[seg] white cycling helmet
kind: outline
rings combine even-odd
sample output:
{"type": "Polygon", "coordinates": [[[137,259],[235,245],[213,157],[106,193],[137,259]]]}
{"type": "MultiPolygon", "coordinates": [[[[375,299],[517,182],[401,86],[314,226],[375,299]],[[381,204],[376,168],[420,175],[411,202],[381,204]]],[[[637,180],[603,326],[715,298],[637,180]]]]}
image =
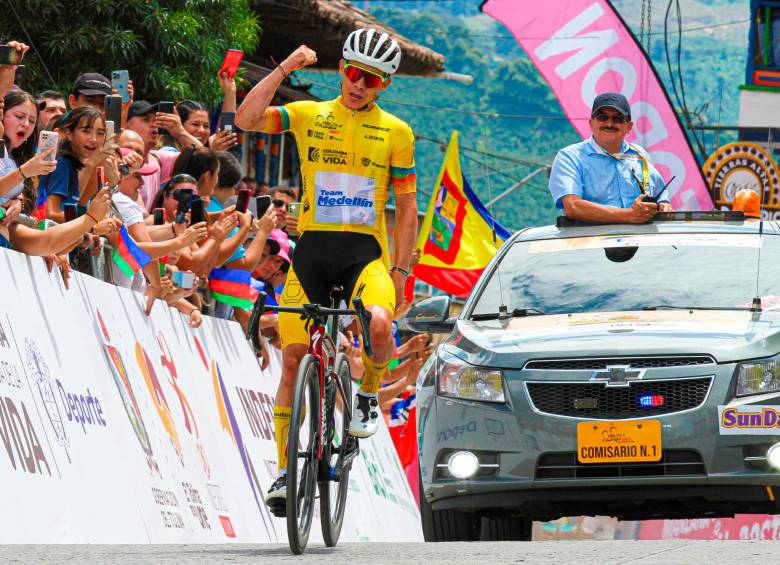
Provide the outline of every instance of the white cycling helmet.
{"type": "Polygon", "coordinates": [[[343,47],[343,58],[347,60],[361,63],[378,69],[387,74],[393,74],[398,70],[401,58],[401,50],[396,40],[391,40],[387,33],[383,32],[376,43],[371,49],[373,36],[378,33],[375,28],[368,29],[357,29],[348,36],[343,47]],[[361,48],[361,38],[365,33],[365,39],[361,48]]]}

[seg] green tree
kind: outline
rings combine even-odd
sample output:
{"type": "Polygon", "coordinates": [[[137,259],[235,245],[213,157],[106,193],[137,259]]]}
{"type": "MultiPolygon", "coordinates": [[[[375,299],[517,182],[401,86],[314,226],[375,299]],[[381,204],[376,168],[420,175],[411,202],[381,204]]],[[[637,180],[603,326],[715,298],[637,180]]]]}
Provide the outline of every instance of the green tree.
{"type": "Polygon", "coordinates": [[[6,41],[12,39],[35,44],[23,61],[28,70],[23,87],[32,92],[53,88],[68,93],[80,72],[95,71],[110,77],[111,70],[128,69],[136,91],[136,98],[152,100],[180,100],[188,98],[214,103],[221,96],[216,76],[226,49],[235,48],[249,53],[257,46],[260,30],[257,18],[244,0],[53,0],[14,0],[0,11],[0,39],[6,41]]]}

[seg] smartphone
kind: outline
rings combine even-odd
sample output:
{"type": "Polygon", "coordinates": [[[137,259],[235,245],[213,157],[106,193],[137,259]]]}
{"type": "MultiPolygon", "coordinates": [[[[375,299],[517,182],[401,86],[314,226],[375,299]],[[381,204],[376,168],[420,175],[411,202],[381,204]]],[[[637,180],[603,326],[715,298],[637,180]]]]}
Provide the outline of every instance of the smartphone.
{"type": "Polygon", "coordinates": [[[106,186],[106,182],[105,169],[101,166],[97,166],[96,169],[98,187],[98,191],[102,190],[106,186]]]}
{"type": "Polygon", "coordinates": [[[115,133],[115,125],[114,121],[110,120],[106,120],[106,143],[109,144],[113,142],[111,141],[110,141],[112,137],[115,133]]]}
{"type": "Polygon", "coordinates": [[[129,84],[129,74],[127,70],[114,70],[111,75],[112,84],[122,98],[123,103],[127,103],[130,102],[129,84]]]}
{"type": "Polygon", "coordinates": [[[243,189],[238,191],[236,206],[236,211],[243,213],[247,212],[250,197],[253,192],[249,189],[243,189]]]}
{"type": "Polygon", "coordinates": [[[118,95],[105,96],[104,107],[105,105],[105,121],[114,121],[115,133],[118,134],[122,131],[121,125],[122,97],[118,95]]]}
{"type": "Polygon", "coordinates": [[[25,81],[27,70],[26,66],[22,65],[18,65],[16,68],[14,78],[14,84],[19,85],[25,81]]]}
{"type": "Polygon", "coordinates": [[[264,216],[271,204],[271,200],[272,200],[270,195],[264,195],[255,197],[257,218],[260,218],[264,216]]]}
{"type": "Polygon", "coordinates": [[[219,130],[224,131],[233,132],[234,126],[235,116],[235,112],[223,112],[220,117],[219,122],[219,130]]]}
{"type": "Polygon", "coordinates": [[[162,225],[165,223],[164,220],[165,216],[164,209],[162,208],[155,208],[153,212],[154,221],[154,225],[162,225]]]}
{"type": "Polygon", "coordinates": [[[175,271],[171,273],[171,279],[174,285],[182,289],[192,289],[194,285],[195,279],[195,274],[190,272],[175,271]]]}
{"type": "Polygon", "coordinates": [[[191,201],[190,214],[190,225],[201,223],[206,221],[206,216],[204,202],[202,199],[197,196],[194,196],[191,201]]]}
{"type": "Polygon", "coordinates": [[[160,101],[157,105],[157,112],[173,114],[174,112],[174,103],[169,101],[160,101]]]}
{"type": "Polygon", "coordinates": [[[45,154],[55,148],[52,154],[52,159],[56,158],[57,149],[59,141],[59,136],[57,132],[49,131],[40,131],[38,142],[37,154],[45,154]]]}
{"type": "Polygon", "coordinates": [[[224,58],[222,66],[219,72],[219,76],[226,72],[229,79],[230,78],[234,78],[237,72],[244,54],[241,50],[228,49],[224,58]]]}
{"type": "Polygon", "coordinates": [[[19,65],[23,57],[23,54],[12,47],[8,45],[0,45],[0,64],[5,65],[19,65]]]}
{"type": "Polygon", "coordinates": [[[406,279],[404,286],[404,297],[405,301],[409,304],[413,303],[415,296],[415,286],[416,278],[413,274],[409,274],[406,279]]]}
{"type": "Polygon", "coordinates": [[[192,189],[181,189],[179,192],[179,197],[175,220],[176,224],[181,224],[185,223],[185,216],[188,210],[189,211],[193,193],[192,189]]]}
{"type": "Polygon", "coordinates": [[[76,219],[77,215],[77,204],[67,203],[63,205],[64,218],[66,222],[76,219]]]}

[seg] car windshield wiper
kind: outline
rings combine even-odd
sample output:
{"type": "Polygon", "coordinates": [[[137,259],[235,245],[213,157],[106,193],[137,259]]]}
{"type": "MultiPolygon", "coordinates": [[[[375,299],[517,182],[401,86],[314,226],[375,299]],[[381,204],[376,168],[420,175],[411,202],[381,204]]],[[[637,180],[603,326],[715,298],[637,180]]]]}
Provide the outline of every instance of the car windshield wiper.
{"type": "Polygon", "coordinates": [[[472,314],[470,318],[472,320],[479,321],[501,319],[506,319],[538,315],[544,315],[545,313],[540,310],[532,308],[524,308],[522,309],[516,308],[511,311],[505,313],[501,312],[478,314],[472,314]]]}
{"type": "Polygon", "coordinates": [[[688,306],[666,305],[656,305],[654,306],[644,306],[640,309],[644,311],[665,310],[713,310],[736,311],[752,311],[752,307],[744,307],[736,306],[732,307],[724,306],[688,306]]]}

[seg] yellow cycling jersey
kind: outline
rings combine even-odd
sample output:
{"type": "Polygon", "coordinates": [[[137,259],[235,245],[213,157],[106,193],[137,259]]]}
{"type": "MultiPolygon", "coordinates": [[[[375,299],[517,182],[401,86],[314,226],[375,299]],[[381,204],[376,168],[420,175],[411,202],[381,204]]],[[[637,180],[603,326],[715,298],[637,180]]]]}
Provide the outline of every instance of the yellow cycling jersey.
{"type": "Polygon", "coordinates": [[[327,101],[300,101],[280,106],[269,107],[265,113],[265,133],[292,132],[295,136],[301,163],[303,186],[298,231],[343,231],[369,234],[375,236],[385,248],[386,235],[384,213],[391,185],[396,195],[417,191],[414,156],[414,135],[408,124],[374,104],[370,110],[354,111],[346,107],[339,98],[327,101]]]}

